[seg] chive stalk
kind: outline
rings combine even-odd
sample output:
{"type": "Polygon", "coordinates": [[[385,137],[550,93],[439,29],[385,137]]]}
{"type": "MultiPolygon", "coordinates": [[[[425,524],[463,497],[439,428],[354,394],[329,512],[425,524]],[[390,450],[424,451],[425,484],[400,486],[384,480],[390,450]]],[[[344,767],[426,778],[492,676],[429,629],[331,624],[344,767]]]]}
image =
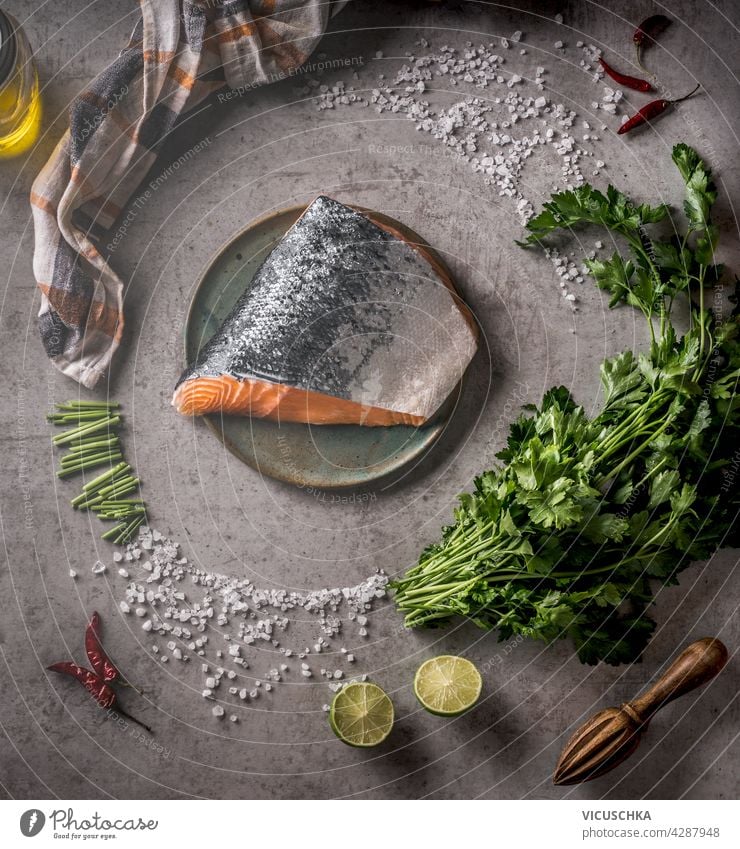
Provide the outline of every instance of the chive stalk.
{"type": "Polygon", "coordinates": [[[108,457],[114,457],[119,460],[122,456],[117,449],[111,449],[106,448],[102,449],[92,449],[91,451],[72,454],[62,457],[60,462],[62,467],[78,465],[83,464],[89,460],[108,457]]]}
{"type": "Polygon", "coordinates": [[[98,442],[106,443],[119,441],[119,438],[115,432],[108,435],[100,434],[93,434],[88,436],[84,436],[67,443],[68,450],[73,450],[91,444],[98,442]]]}
{"type": "Polygon", "coordinates": [[[121,450],[120,443],[109,442],[101,445],[91,445],[93,444],[79,446],[72,450],[71,449],[63,456],[66,458],[84,455],[86,453],[99,453],[112,450],[116,451],[121,450]]]}
{"type": "Polygon", "coordinates": [[[100,454],[90,457],[86,457],[77,463],[62,463],[57,470],[59,472],[84,472],[95,467],[101,466],[105,463],[111,464],[116,462],[122,458],[122,454],[106,454],[100,454]]]}
{"type": "Polygon", "coordinates": [[[80,473],[90,469],[97,468],[123,456],[119,454],[111,457],[107,455],[99,458],[86,461],[85,463],[73,466],[64,466],[57,471],[57,476],[61,478],[80,473]]]}
{"type": "Polygon", "coordinates": [[[60,420],[64,419],[73,420],[79,418],[91,418],[89,419],[102,418],[111,415],[111,411],[103,409],[78,409],[76,410],[59,410],[47,414],[47,419],[52,420],[60,420]]]}
{"type": "Polygon", "coordinates": [[[103,497],[108,496],[120,487],[134,483],[138,484],[138,479],[130,475],[125,476],[116,480],[97,490],[97,494],[103,497]]]}
{"type": "Polygon", "coordinates": [[[120,407],[120,402],[89,401],[72,399],[60,404],[54,405],[58,408],[85,409],[116,409],[120,407]]]}
{"type": "Polygon", "coordinates": [[[132,505],[141,506],[145,503],[143,499],[110,499],[108,500],[104,500],[103,505],[107,506],[126,505],[132,505]]]}
{"type": "Polygon", "coordinates": [[[93,495],[88,497],[86,501],[84,501],[78,505],[78,509],[83,510],[87,510],[94,509],[95,505],[99,504],[102,500],[102,497],[93,495]]]}
{"type": "Polygon", "coordinates": [[[101,538],[104,540],[113,540],[128,527],[127,523],[121,523],[102,534],[101,538]]]}
{"type": "Polygon", "coordinates": [[[114,436],[107,439],[92,439],[88,441],[84,441],[75,443],[70,443],[67,450],[71,453],[78,453],[85,450],[115,446],[120,445],[120,440],[114,436]]]}
{"type": "MultiPolygon", "coordinates": [[[[113,494],[118,495],[123,495],[128,494],[136,490],[139,485],[138,481],[132,481],[129,483],[121,486],[115,490],[113,494]]],[[[102,496],[101,499],[102,502],[102,496]]]]}
{"type": "Polygon", "coordinates": [[[106,463],[112,463],[122,459],[122,454],[105,452],[104,453],[82,458],[73,463],[62,463],[59,471],[65,472],[74,471],[82,471],[106,463]]]}
{"type": "Polygon", "coordinates": [[[102,421],[82,426],[76,429],[62,433],[53,438],[52,441],[55,445],[60,445],[65,444],[79,437],[97,432],[101,430],[108,430],[119,424],[120,420],[120,416],[113,416],[104,418],[102,421]]]}
{"type": "Polygon", "coordinates": [[[127,509],[123,510],[98,512],[96,508],[96,515],[103,520],[131,520],[132,518],[145,515],[145,509],[127,509]]]}
{"type": "Polygon", "coordinates": [[[84,502],[88,499],[90,493],[83,492],[70,501],[71,505],[76,509],[84,502]]]}
{"type": "Polygon", "coordinates": [[[125,542],[129,540],[132,534],[144,521],[144,517],[142,516],[133,520],[129,523],[121,534],[114,539],[114,543],[117,544],[125,542]]]}
{"type": "Polygon", "coordinates": [[[83,486],[83,490],[88,494],[116,475],[124,471],[128,471],[131,467],[125,462],[120,462],[118,465],[107,472],[90,481],[83,486]]]}

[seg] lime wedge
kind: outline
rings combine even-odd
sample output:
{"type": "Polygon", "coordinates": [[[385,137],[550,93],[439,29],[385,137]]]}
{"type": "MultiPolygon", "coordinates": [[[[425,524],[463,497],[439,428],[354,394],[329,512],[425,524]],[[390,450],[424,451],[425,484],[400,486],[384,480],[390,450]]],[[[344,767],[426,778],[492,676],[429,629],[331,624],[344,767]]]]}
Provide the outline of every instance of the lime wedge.
{"type": "Polygon", "coordinates": [[[338,692],[333,699],[329,714],[330,725],[335,734],[344,742],[355,747],[373,747],[383,742],[390,733],[394,722],[394,708],[389,696],[378,686],[372,683],[351,683],[338,692]]]}
{"type": "Polygon", "coordinates": [[[414,692],[418,700],[427,711],[440,716],[457,716],[474,705],[480,696],[482,685],[481,676],[474,664],[461,657],[445,655],[429,659],[418,668],[414,680],[414,692]]]}

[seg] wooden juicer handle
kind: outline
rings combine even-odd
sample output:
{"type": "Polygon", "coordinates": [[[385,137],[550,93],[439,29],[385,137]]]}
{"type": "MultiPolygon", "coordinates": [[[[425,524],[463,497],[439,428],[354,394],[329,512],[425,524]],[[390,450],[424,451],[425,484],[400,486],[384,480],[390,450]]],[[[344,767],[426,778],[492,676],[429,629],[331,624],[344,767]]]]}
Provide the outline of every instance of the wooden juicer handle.
{"type": "Polygon", "coordinates": [[[706,683],[721,671],[728,659],[728,650],[722,642],[713,638],[704,638],[694,642],[685,649],[662,676],[645,694],[623,706],[622,710],[630,715],[634,712],[644,726],[662,706],[706,683]]]}

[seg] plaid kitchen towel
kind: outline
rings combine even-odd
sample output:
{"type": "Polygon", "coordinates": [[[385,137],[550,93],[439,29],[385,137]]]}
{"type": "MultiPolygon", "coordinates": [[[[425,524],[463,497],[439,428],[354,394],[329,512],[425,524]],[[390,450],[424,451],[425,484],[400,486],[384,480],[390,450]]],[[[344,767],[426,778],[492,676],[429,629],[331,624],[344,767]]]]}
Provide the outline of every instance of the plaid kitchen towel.
{"type": "Polygon", "coordinates": [[[31,197],[35,228],[34,275],[43,296],[38,325],[46,353],[59,370],[91,389],[107,369],[120,341],[123,329],[123,284],[97,248],[156,159],[157,146],[180,116],[221,86],[251,88],[285,76],[304,63],[319,41],[330,17],[346,3],[323,0],[141,0],[142,18],[120,56],[72,101],[69,128],[33,184],[31,197]]]}

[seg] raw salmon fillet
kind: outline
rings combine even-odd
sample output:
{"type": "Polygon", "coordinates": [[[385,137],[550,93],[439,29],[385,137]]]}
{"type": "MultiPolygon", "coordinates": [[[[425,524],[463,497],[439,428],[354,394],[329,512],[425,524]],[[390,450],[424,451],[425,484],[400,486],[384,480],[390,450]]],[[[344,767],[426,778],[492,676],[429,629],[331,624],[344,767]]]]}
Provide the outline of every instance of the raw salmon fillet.
{"type": "Polygon", "coordinates": [[[430,419],[454,389],[477,349],[477,329],[473,318],[456,294],[446,273],[427,251],[406,241],[396,230],[330,198],[321,195],[306,210],[267,257],[223,324],[179,379],[172,403],[184,416],[220,413],[315,424],[421,425],[430,419]]]}

